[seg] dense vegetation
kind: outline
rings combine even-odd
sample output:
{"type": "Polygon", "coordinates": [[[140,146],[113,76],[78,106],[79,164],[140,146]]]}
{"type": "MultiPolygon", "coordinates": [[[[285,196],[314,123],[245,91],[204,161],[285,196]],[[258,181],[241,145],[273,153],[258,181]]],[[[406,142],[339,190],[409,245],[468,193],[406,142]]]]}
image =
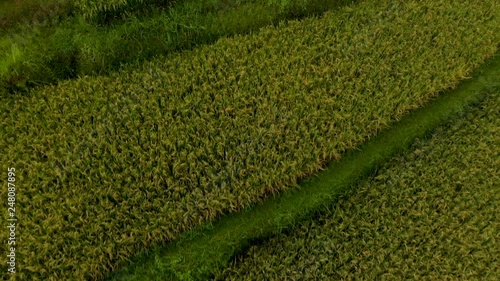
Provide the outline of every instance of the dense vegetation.
{"type": "Polygon", "coordinates": [[[383,127],[423,104],[440,91],[452,87],[496,51],[500,38],[497,0],[474,2],[475,9],[471,10],[469,1],[368,1],[314,18],[305,19],[262,29],[259,33],[220,40],[213,45],[170,55],[105,77],[77,79],[35,91],[29,96],[5,97],[0,106],[1,164],[21,167],[18,179],[24,186],[17,198],[23,224],[23,242],[18,250],[23,264],[30,264],[15,276],[21,279],[50,279],[97,278],[124,261],[137,250],[174,238],[180,232],[226,212],[239,210],[270,194],[291,187],[301,178],[321,169],[325,161],[339,158],[342,152],[358,145],[383,127]]]}
{"type": "Polygon", "coordinates": [[[74,3],[75,7],[78,11],[85,19],[89,19],[98,23],[108,23],[113,20],[126,18],[130,14],[136,13],[140,10],[148,10],[154,7],[165,7],[172,3],[177,2],[174,0],[75,0],[74,3]]]}
{"type": "Polygon", "coordinates": [[[20,28],[32,28],[35,26],[54,26],[61,23],[61,19],[74,16],[81,16],[90,22],[101,24],[107,24],[125,19],[129,16],[143,14],[156,8],[165,8],[176,1],[170,0],[76,0],[72,1],[68,0],[2,0],[0,3],[0,35],[4,35],[11,32],[18,32],[20,28]]]}
{"type": "Polygon", "coordinates": [[[336,202],[338,198],[354,188],[360,181],[373,173],[394,156],[408,149],[416,138],[427,138],[437,128],[445,122],[461,113],[469,106],[500,87],[500,56],[497,55],[472,73],[471,78],[452,89],[441,94],[431,102],[418,109],[364,143],[356,149],[344,154],[340,160],[329,163],[324,170],[300,182],[297,188],[266,199],[262,203],[233,214],[221,218],[214,222],[207,222],[184,233],[174,240],[143,253],[137,253],[129,265],[111,273],[109,281],[122,280],[208,280],[229,264],[235,255],[239,254],[250,245],[257,243],[284,231],[290,231],[300,222],[313,218],[336,202]]]}
{"type": "Polygon", "coordinates": [[[0,92],[7,93],[24,92],[33,87],[79,76],[99,74],[103,75],[119,68],[123,64],[146,60],[155,56],[214,42],[221,37],[251,32],[270,24],[276,24],[282,20],[318,14],[353,1],[354,0],[304,0],[300,1],[252,0],[231,1],[225,0],[192,0],[174,1],[160,0],[110,1],[80,0],[73,3],[77,8],[71,8],[74,17],[59,19],[58,25],[39,25],[29,28],[25,27],[2,37],[0,43],[0,92]]]}
{"type": "Polygon", "coordinates": [[[235,258],[232,265],[219,273],[215,280],[262,280],[263,275],[268,280],[304,279],[317,280],[351,280],[353,276],[361,280],[375,280],[381,278],[389,280],[498,280],[500,276],[497,266],[500,249],[496,244],[500,223],[498,216],[500,170],[500,158],[491,156],[500,155],[500,136],[497,132],[500,127],[500,88],[496,88],[487,99],[466,112],[461,119],[457,119],[438,129],[430,140],[417,140],[411,152],[390,161],[371,178],[361,183],[352,194],[342,199],[318,219],[305,222],[289,233],[279,235],[249,249],[245,254],[235,258]]]}

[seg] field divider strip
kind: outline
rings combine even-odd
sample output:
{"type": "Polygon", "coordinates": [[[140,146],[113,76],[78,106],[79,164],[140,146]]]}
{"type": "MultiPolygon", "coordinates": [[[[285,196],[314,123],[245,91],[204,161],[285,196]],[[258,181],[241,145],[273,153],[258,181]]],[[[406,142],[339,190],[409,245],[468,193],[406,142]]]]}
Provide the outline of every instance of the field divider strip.
{"type": "Polygon", "coordinates": [[[149,254],[140,253],[133,259],[133,263],[116,272],[111,272],[108,280],[206,280],[216,271],[227,264],[233,256],[245,249],[250,245],[282,231],[292,229],[296,223],[311,218],[333,203],[337,198],[362,179],[370,174],[382,164],[396,154],[404,152],[416,138],[424,138],[430,135],[434,129],[482,97],[484,90],[500,86],[500,51],[474,72],[471,78],[461,83],[454,89],[444,92],[424,106],[411,112],[400,121],[385,129],[355,150],[346,152],[340,160],[329,164],[324,170],[300,182],[300,187],[266,199],[260,204],[236,213],[229,214],[212,223],[207,223],[183,234],[177,239],[164,246],[149,250],[149,254]]]}

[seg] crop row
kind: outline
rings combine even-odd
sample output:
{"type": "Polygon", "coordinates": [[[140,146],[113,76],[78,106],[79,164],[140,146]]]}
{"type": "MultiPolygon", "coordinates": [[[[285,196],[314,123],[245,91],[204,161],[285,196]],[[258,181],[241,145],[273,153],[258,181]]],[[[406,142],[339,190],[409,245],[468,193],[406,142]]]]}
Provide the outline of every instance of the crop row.
{"type": "MultiPolygon", "coordinates": [[[[59,280],[81,278],[97,278],[124,262],[135,252],[176,237],[180,232],[225,213],[236,211],[260,201],[262,197],[293,187],[298,180],[321,169],[326,161],[338,159],[345,150],[354,148],[382,128],[425,103],[439,92],[455,85],[486,59],[494,54],[500,41],[498,1],[387,1],[365,1],[328,14],[319,19],[312,18],[262,29],[259,33],[220,40],[214,45],[170,55],[106,77],[95,78],[87,77],[44,88],[30,96],[4,99],[1,105],[1,164],[17,167],[23,190],[17,197],[18,206],[23,212],[23,242],[17,250],[26,266],[15,277],[59,280]]],[[[0,240],[6,240],[6,232],[1,232],[0,240]]]]}
{"type": "Polygon", "coordinates": [[[497,280],[500,276],[495,266],[500,249],[494,245],[500,225],[498,218],[500,165],[500,147],[500,136],[494,133],[500,128],[500,88],[497,88],[489,97],[463,116],[438,129],[430,140],[418,140],[407,155],[394,158],[374,176],[362,182],[350,196],[341,200],[320,217],[302,224],[288,234],[281,234],[257,246],[253,246],[244,254],[234,259],[231,265],[220,272],[214,280],[263,280],[283,280],[287,279],[336,280],[351,279],[374,280],[381,276],[391,280],[412,279],[497,280]]]}

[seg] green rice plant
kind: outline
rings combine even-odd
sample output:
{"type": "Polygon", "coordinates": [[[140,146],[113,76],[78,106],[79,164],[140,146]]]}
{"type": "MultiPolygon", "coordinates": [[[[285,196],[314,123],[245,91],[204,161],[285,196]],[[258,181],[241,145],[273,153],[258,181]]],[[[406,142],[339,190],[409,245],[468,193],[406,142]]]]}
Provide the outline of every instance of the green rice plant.
{"type": "Polygon", "coordinates": [[[12,44],[11,40],[6,39],[2,39],[0,42],[0,48],[1,52],[5,53],[9,53],[9,57],[8,55],[9,60],[5,60],[0,62],[0,76],[5,76],[8,71],[9,65],[17,63],[21,58],[21,51],[19,47],[15,44],[12,44]]]}
{"type": "Polygon", "coordinates": [[[310,6],[311,1],[312,2],[323,2],[321,1],[301,0],[297,1],[283,0],[268,0],[270,5],[273,6],[278,6],[281,13],[283,13],[292,12],[295,8],[296,12],[298,7],[298,10],[302,9],[302,11],[306,10],[308,6],[310,6]]]}
{"type": "Polygon", "coordinates": [[[47,34],[46,29],[33,29],[30,37],[17,36],[13,35],[8,37],[4,37],[3,41],[10,45],[0,58],[0,87],[4,90],[0,92],[3,95],[10,92],[27,92],[30,88],[48,83],[56,83],[59,76],[62,79],[68,79],[76,77],[76,70],[78,50],[74,39],[75,35],[70,25],[63,28],[58,28],[55,33],[45,37],[47,34]]]}
{"type": "MultiPolygon", "coordinates": [[[[271,195],[295,187],[297,181],[322,169],[327,161],[339,159],[343,152],[354,148],[413,109],[420,107],[441,91],[455,86],[496,51],[500,40],[498,1],[474,2],[475,9],[470,9],[471,1],[369,1],[328,13],[320,18],[308,18],[263,28],[257,33],[221,39],[215,44],[154,59],[146,63],[132,65],[107,77],[83,77],[33,91],[30,96],[4,97],[0,106],[0,160],[3,170],[12,165],[19,171],[16,178],[23,187],[16,198],[22,223],[22,241],[17,250],[24,265],[14,277],[20,280],[97,279],[126,262],[133,253],[175,238],[182,232],[227,213],[239,211],[271,195]]],[[[9,233],[2,231],[0,240],[5,240],[9,233]]],[[[0,196],[7,196],[3,188],[0,196]]]]}
{"type": "Polygon", "coordinates": [[[437,130],[429,140],[417,140],[409,153],[394,158],[375,174],[360,183],[358,187],[317,218],[300,224],[294,229],[251,247],[243,254],[235,257],[229,266],[218,273],[214,280],[297,280],[301,279],[322,280],[374,280],[382,277],[389,280],[417,279],[422,280],[498,280],[500,276],[497,266],[500,249],[496,244],[500,223],[498,217],[500,202],[499,184],[500,176],[500,136],[497,132],[500,127],[500,87],[491,90],[488,98],[465,111],[460,118],[456,118],[437,130]]]}

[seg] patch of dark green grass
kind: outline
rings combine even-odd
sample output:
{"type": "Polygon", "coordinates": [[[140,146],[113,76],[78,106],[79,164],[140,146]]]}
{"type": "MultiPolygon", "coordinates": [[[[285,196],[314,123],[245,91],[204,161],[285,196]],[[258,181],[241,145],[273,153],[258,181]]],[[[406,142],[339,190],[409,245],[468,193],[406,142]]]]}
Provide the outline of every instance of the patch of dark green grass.
{"type": "Polygon", "coordinates": [[[0,37],[6,36],[10,33],[14,33],[19,32],[27,27],[31,29],[41,26],[54,26],[61,22],[62,19],[71,15],[73,11],[72,1],[68,0],[0,0],[0,37]]]}
{"type": "MultiPolygon", "coordinates": [[[[292,188],[300,179],[321,169],[327,160],[338,159],[345,150],[356,147],[379,130],[420,106],[446,88],[454,86],[495,52],[499,40],[498,23],[488,16],[500,12],[491,8],[497,1],[480,2],[472,12],[463,1],[424,1],[408,1],[396,6],[394,1],[367,1],[323,16],[261,29],[259,33],[219,40],[216,44],[163,57],[105,77],[75,79],[35,91],[28,97],[10,96],[2,101],[0,123],[2,165],[20,166],[18,178],[24,188],[17,199],[23,212],[23,243],[17,251],[30,270],[20,269],[17,275],[19,279],[95,279],[122,264],[136,251],[175,238],[184,231],[226,213],[237,211],[274,193],[292,188]],[[44,255],[48,251],[62,255],[44,255]]],[[[279,217],[273,221],[287,227],[279,217]]]]}

